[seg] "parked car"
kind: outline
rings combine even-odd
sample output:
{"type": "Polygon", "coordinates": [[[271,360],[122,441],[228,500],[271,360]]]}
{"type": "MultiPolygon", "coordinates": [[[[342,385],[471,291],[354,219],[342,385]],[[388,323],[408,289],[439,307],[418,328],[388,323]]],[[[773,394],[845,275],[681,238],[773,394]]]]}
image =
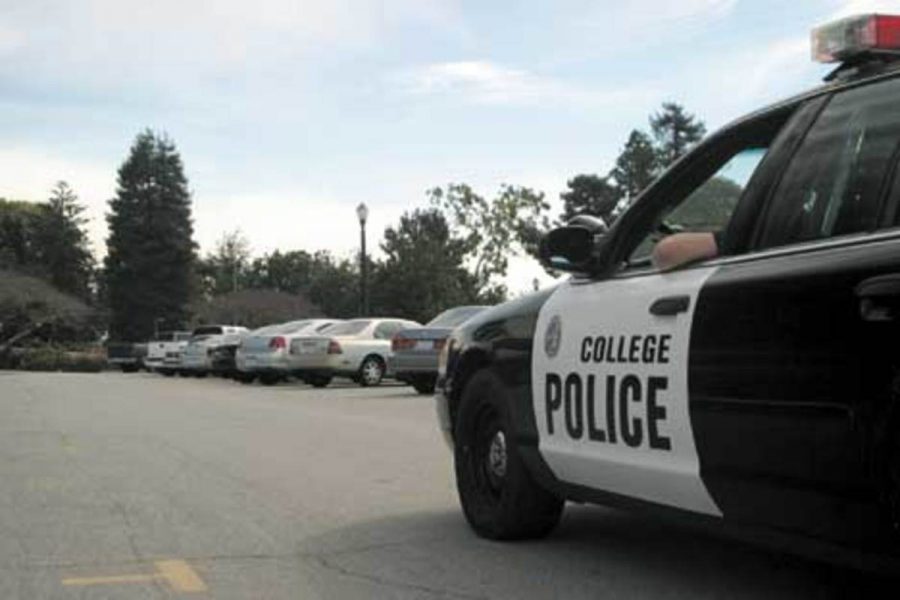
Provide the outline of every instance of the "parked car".
{"type": "Polygon", "coordinates": [[[108,342],[106,345],[107,357],[107,364],[111,367],[120,369],[123,373],[131,373],[136,372],[142,367],[142,354],[146,349],[146,345],[142,345],[129,342],[108,342]]]}
{"type": "Polygon", "coordinates": [[[397,380],[410,384],[421,394],[433,394],[438,372],[438,357],[452,330],[488,307],[482,306],[461,306],[444,311],[423,327],[405,329],[395,334],[392,340],[392,354],[390,368],[397,380]]]}
{"type": "Polygon", "coordinates": [[[194,330],[190,341],[181,354],[179,368],[183,372],[189,373],[199,377],[205,377],[210,373],[229,374],[234,371],[234,352],[243,335],[249,331],[246,327],[227,325],[207,325],[199,327],[194,330]]]}
{"type": "Polygon", "coordinates": [[[170,331],[160,333],[155,340],[148,343],[147,354],[143,361],[146,368],[160,373],[167,376],[174,375],[175,371],[173,368],[166,365],[166,358],[170,352],[177,352],[180,356],[180,352],[188,343],[192,334],[190,331],[170,331]]]}
{"type": "Polygon", "coordinates": [[[260,382],[266,385],[272,385],[286,378],[290,372],[288,358],[290,345],[293,339],[303,336],[315,335],[341,321],[333,319],[306,319],[291,322],[267,326],[251,332],[242,340],[236,351],[235,358],[237,373],[235,378],[243,383],[250,383],[259,378],[260,382]]]}
{"type": "Polygon", "coordinates": [[[390,318],[368,318],[351,320],[334,325],[324,330],[318,336],[298,337],[292,340],[288,360],[292,373],[315,387],[326,387],[335,376],[347,377],[363,386],[378,386],[387,374],[391,352],[391,339],[398,331],[422,325],[409,320],[390,318]]]}

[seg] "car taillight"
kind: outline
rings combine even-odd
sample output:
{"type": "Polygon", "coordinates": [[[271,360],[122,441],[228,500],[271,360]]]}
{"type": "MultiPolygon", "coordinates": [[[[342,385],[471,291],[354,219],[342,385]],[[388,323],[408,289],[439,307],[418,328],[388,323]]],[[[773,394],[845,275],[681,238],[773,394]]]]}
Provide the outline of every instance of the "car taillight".
{"type": "Polygon", "coordinates": [[[392,351],[405,350],[411,349],[415,347],[416,341],[398,334],[392,338],[392,351]]]}
{"type": "Polygon", "coordinates": [[[440,352],[445,347],[447,340],[447,338],[441,338],[435,340],[433,345],[434,349],[440,352]]]}
{"type": "Polygon", "coordinates": [[[286,341],[284,337],[279,336],[271,339],[269,344],[269,348],[273,350],[281,349],[285,349],[287,345],[286,346],[286,341]]]}
{"type": "Polygon", "coordinates": [[[330,340],[327,351],[328,354],[342,354],[342,349],[339,343],[335,340],[330,340]]]}

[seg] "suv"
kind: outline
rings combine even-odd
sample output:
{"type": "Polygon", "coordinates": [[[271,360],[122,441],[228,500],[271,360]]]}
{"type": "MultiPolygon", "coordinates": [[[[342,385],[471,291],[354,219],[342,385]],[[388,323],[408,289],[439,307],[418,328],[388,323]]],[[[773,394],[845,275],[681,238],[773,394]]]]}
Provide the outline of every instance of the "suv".
{"type": "Polygon", "coordinates": [[[824,86],[739,119],[703,141],[652,184],[607,232],[599,219],[583,218],[546,236],[541,251],[545,265],[574,275],[556,287],[485,311],[453,332],[441,359],[439,421],[453,447],[458,492],[467,521],[483,537],[505,539],[544,536],[557,525],[566,499],[644,511],[824,556],[879,558],[900,554],[900,358],[895,350],[900,327],[900,17],[868,15],[819,28],[813,37],[817,56],[842,62],[824,86]],[[672,231],[714,232],[718,254],[661,272],[651,259],[654,243],[672,231]]]}

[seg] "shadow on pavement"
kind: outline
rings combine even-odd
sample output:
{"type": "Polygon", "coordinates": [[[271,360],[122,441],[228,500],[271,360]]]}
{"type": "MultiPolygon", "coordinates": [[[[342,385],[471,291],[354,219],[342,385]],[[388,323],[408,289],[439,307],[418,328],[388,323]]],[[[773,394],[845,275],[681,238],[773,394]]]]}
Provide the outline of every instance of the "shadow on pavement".
{"type": "MultiPolygon", "coordinates": [[[[396,591],[467,598],[499,597],[520,598],[717,598],[820,598],[861,597],[880,588],[881,583],[870,576],[759,549],[744,544],[701,535],[652,520],[607,509],[570,505],[559,529],[546,540],[510,543],[491,542],[475,536],[457,512],[417,513],[356,524],[303,542],[302,555],[315,557],[323,567],[341,576],[396,591]]],[[[387,591],[372,590],[373,595],[389,595],[387,591]]]]}

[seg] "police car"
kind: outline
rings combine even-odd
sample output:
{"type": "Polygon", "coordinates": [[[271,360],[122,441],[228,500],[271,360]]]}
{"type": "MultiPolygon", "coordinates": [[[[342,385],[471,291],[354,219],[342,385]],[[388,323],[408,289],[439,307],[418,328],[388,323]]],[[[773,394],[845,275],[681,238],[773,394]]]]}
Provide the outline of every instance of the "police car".
{"type": "Polygon", "coordinates": [[[900,16],[866,15],[819,27],[812,35],[815,58],[839,64],[823,86],[740,119],[705,139],[649,187],[607,232],[599,221],[587,218],[550,232],[541,248],[544,262],[573,276],[559,286],[485,311],[453,332],[442,356],[438,400],[439,423],[453,446],[458,492],[466,519],[478,534],[493,539],[540,538],[556,527],[566,500],[637,509],[792,548],[885,557],[900,547],[900,71],[900,16]],[[655,269],[650,259],[654,243],[672,231],[715,231],[719,255],[666,271],[655,269]]]}

